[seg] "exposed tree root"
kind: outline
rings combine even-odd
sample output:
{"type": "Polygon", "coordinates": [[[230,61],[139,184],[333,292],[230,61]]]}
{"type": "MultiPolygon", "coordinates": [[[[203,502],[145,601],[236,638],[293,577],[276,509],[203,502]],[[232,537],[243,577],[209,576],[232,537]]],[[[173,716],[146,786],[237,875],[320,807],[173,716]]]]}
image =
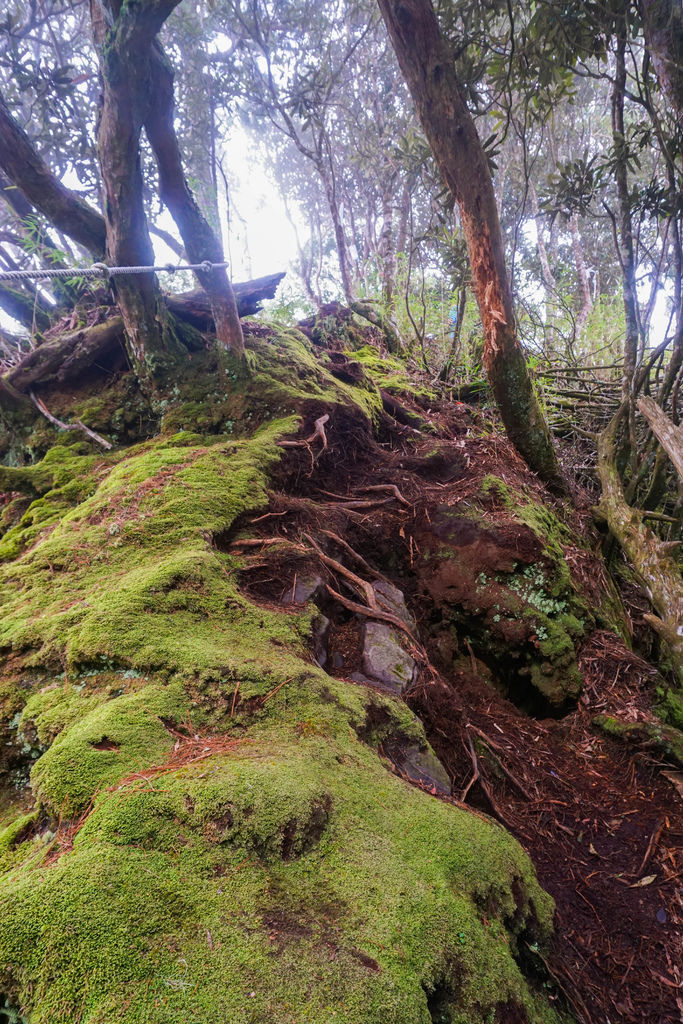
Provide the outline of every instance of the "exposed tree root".
{"type": "Polygon", "coordinates": [[[112,444],[100,435],[93,431],[79,420],[77,420],[72,424],[68,424],[60,420],[51,413],[47,408],[44,402],[32,392],[30,392],[30,397],[35,406],[48,421],[59,429],[66,431],[79,431],[84,433],[99,445],[107,450],[111,450],[112,444]]]}

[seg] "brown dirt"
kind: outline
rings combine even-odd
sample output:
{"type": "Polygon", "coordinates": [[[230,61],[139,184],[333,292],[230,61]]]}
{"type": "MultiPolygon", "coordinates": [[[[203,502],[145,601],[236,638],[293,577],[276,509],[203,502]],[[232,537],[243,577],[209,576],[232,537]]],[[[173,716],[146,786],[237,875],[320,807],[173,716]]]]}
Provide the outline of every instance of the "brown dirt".
{"type": "MultiPolygon", "coordinates": [[[[633,750],[596,732],[591,723],[597,712],[632,719],[651,718],[655,671],[611,633],[597,630],[586,640],[579,658],[585,686],[577,707],[560,719],[533,718],[513,705],[487,680],[487,671],[471,650],[445,668],[444,652],[428,645],[416,651],[421,673],[406,699],[425,724],[430,742],[453,780],[453,797],[497,818],[513,833],[532,858],[542,885],[556,899],[556,935],[547,958],[529,946],[529,967],[552,977],[582,1024],[670,1024],[683,1018],[681,880],[683,876],[681,794],[652,755],[633,750]]],[[[480,437],[477,416],[463,406],[451,405],[446,412],[418,410],[442,437],[426,439],[386,416],[377,445],[357,423],[332,419],[326,428],[330,447],[311,463],[310,453],[294,449],[283,464],[268,515],[239,525],[236,533],[303,544],[303,533],[311,534],[324,551],[366,580],[382,574],[402,590],[419,625],[435,609],[419,597],[418,577],[429,535],[441,530],[439,507],[470,509],[476,498],[476,526],[470,527],[471,569],[476,574],[493,550],[508,550],[511,559],[535,560],[539,544],[533,532],[519,525],[494,493],[482,501],[479,488],[484,474],[494,473],[516,489],[551,506],[553,502],[502,436],[480,437]],[[408,505],[380,493],[364,490],[377,484],[396,485],[408,505]],[[329,535],[330,530],[364,558],[365,568],[329,535]],[[378,504],[362,507],[352,503],[370,499],[378,504]]],[[[578,492],[574,510],[556,509],[578,534],[593,530],[587,550],[568,547],[567,559],[575,579],[594,608],[604,599],[608,585],[597,536],[586,511],[593,499],[578,492]]],[[[302,553],[265,545],[247,550],[243,583],[261,600],[279,601],[301,569],[302,553]]],[[[358,668],[360,649],[359,618],[329,598],[319,603],[332,621],[329,672],[345,677],[358,668]]],[[[303,561],[339,592],[358,603],[360,594],[343,577],[311,558],[310,546],[303,561]]],[[[301,434],[310,434],[316,409],[301,434]]]]}

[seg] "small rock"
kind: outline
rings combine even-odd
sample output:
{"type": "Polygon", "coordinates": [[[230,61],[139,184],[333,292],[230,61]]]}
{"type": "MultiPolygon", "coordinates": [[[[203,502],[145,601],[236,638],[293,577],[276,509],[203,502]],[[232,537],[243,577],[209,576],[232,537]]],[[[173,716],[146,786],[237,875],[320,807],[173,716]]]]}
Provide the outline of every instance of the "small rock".
{"type": "Polygon", "coordinates": [[[330,625],[330,620],[325,616],[319,613],[312,621],[312,625],[311,634],[313,642],[313,652],[315,660],[320,667],[324,667],[328,659],[328,648],[330,625]]]}
{"type": "Polygon", "coordinates": [[[362,657],[362,666],[364,673],[374,681],[379,682],[391,692],[401,694],[412,681],[416,663],[399,644],[398,635],[390,626],[383,623],[367,622],[364,629],[364,641],[362,657]]]}
{"type": "Polygon", "coordinates": [[[337,669],[343,668],[345,661],[343,655],[339,652],[334,652],[332,656],[332,666],[337,669]]]}
{"type": "Polygon", "coordinates": [[[377,580],[371,584],[379,605],[391,614],[402,621],[413,631],[415,627],[415,621],[406,607],[405,600],[403,593],[391,584],[382,580],[377,580]]]}
{"type": "Polygon", "coordinates": [[[284,605],[293,604],[304,604],[315,597],[323,586],[323,582],[321,576],[297,576],[296,582],[293,588],[288,589],[282,601],[284,605]]]}
{"type": "Polygon", "coordinates": [[[421,748],[416,744],[405,746],[396,743],[385,746],[385,752],[398,771],[413,781],[421,784],[431,791],[444,795],[451,795],[450,779],[445,769],[430,747],[421,748]]]}

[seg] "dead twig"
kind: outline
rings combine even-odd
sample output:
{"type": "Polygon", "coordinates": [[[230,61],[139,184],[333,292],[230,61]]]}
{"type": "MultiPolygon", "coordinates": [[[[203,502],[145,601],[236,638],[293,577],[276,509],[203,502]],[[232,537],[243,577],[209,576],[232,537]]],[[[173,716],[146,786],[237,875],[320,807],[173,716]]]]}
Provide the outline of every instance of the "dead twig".
{"type": "Polygon", "coordinates": [[[656,848],[665,826],[665,820],[661,820],[658,824],[653,832],[649,841],[648,846],[644,855],[641,863],[636,873],[635,873],[637,877],[641,876],[644,869],[650,859],[656,848]]]}
{"type": "Polygon", "coordinates": [[[497,744],[473,724],[467,723],[466,728],[474,732],[489,747],[491,752],[500,768],[510,781],[527,800],[531,802],[535,799],[506,766],[498,755],[505,753],[504,749],[497,744]]]}

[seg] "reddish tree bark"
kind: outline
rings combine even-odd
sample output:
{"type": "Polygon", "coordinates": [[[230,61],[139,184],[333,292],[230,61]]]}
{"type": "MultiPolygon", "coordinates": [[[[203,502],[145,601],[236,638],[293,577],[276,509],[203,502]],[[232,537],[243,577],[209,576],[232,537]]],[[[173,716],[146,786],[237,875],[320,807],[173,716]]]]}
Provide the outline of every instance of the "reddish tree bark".
{"type": "Polygon", "coordinates": [[[471,264],[473,284],[484,328],[484,362],[508,436],[531,468],[556,489],[565,490],[561,472],[545,420],[533,387],[515,328],[512,296],[505,265],[502,235],[489,166],[475,126],[462,95],[449,46],[442,35],[430,0],[378,0],[400,65],[442,177],[459,206],[471,264]]]}

